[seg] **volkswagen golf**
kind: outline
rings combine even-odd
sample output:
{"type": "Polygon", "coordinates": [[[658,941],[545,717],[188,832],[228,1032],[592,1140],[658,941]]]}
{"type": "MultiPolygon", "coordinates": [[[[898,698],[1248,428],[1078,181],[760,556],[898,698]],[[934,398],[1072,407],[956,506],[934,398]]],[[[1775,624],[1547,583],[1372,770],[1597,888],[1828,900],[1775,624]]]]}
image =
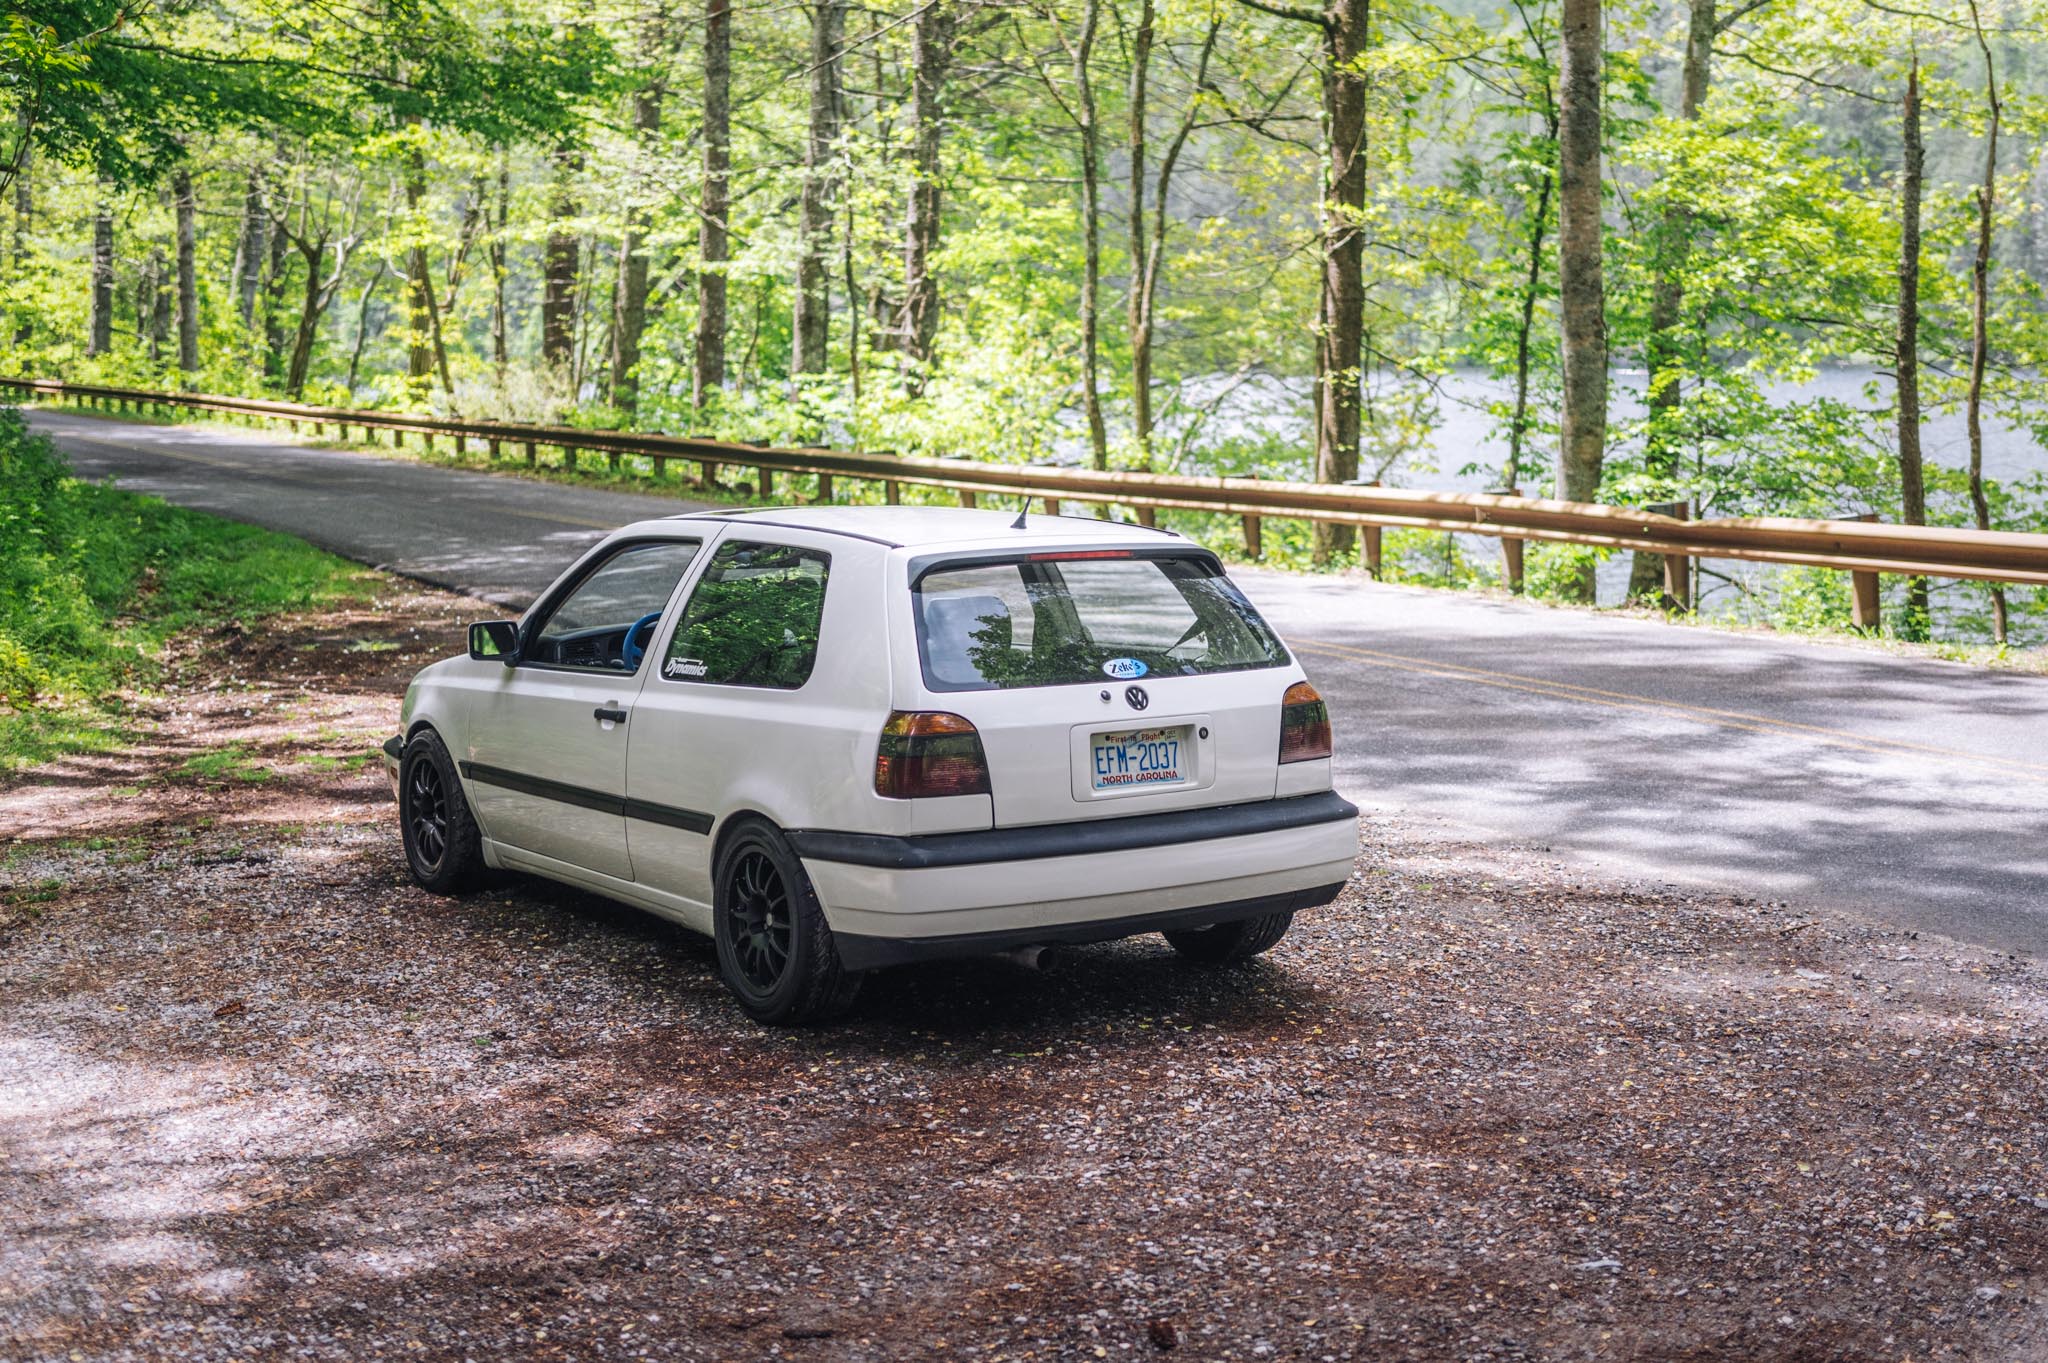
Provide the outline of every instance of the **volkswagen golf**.
{"type": "Polygon", "coordinates": [[[585,554],[517,620],[473,624],[467,653],[424,668],[405,693],[401,732],[384,745],[410,874],[430,892],[458,893],[492,868],[537,874],[639,906],[712,936],[722,980],[750,1017],[779,1025],[826,1019],[847,1007],[866,972],[898,963],[1161,933],[1180,955],[1207,966],[1237,962],[1275,946],[1298,912],[1330,903],[1350,876],[1358,847],[1356,809],[1332,790],[1329,711],[1290,653],[1209,552],[1173,533],[1097,520],[941,508],[821,507],[689,514],[625,526],[585,554]]]}

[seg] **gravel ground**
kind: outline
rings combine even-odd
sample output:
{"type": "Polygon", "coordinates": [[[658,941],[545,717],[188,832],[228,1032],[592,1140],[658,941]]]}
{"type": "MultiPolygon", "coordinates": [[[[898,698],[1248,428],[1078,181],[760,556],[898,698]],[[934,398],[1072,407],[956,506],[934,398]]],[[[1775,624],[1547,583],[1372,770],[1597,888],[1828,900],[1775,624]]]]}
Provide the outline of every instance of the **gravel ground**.
{"type": "Polygon", "coordinates": [[[543,883],[513,882],[461,902],[426,897],[405,881],[382,775],[364,756],[392,728],[402,680],[486,607],[396,584],[376,605],[191,641],[178,690],[134,705],[153,730],[132,753],[68,761],[0,788],[0,1359],[814,1359],[1191,1357],[1209,1359],[2039,1359],[2048,1349],[2048,1189],[2043,972],[2034,961],[1800,912],[1798,906],[1617,881],[1524,847],[1477,845],[1423,821],[1370,821],[1355,883],[1261,962],[1218,975],[1184,967],[1155,939],[1075,951],[1042,973],[988,960],[878,974],[849,1023],[793,1035],[754,1029],[724,999],[707,943],[650,917],[543,883]]]}

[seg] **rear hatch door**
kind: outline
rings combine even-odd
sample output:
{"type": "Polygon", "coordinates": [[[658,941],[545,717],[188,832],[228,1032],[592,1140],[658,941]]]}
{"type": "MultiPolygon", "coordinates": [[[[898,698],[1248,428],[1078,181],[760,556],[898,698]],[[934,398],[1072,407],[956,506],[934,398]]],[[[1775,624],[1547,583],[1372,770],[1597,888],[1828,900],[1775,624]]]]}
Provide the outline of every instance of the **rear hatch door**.
{"type": "Polygon", "coordinates": [[[1015,826],[1123,816],[1269,799],[1275,795],[1282,696],[1293,673],[1278,639],[1207,553],[1178,548],[1172,551],[1072,551],[948,561],[924,569],[914,584],[920,663],[931,707],[961,714],[976,725],[988,760],[996,825],[1015,826]]]}

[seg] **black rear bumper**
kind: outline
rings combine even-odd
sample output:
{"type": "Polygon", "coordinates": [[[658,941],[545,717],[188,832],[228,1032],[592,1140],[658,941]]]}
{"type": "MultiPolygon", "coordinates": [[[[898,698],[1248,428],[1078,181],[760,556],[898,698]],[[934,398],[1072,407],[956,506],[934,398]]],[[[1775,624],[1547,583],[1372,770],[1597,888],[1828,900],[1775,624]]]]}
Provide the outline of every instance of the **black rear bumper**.
{"type": "Polygon", "coordinates": [[[860,971],[915,962],[986,955],[1022,947],[1083,944],[1115,940],[1151,932],[1198,927],[1320,907],[1334,901],[1345,883],[1339,883],[1219,904],[1085,922],[943,936],[904,938],[834,934],[842,965],[849,970],[860,971]]]}

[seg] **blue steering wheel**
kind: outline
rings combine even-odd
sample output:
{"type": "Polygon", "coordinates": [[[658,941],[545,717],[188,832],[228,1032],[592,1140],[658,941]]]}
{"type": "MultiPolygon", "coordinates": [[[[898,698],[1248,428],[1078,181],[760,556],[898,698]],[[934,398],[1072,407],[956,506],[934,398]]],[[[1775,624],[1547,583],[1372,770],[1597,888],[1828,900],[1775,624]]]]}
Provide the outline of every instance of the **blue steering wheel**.
{"type": "Polygon", "coordinates": [[[643,616],[632,624],[626,632],[621,645],[621,663],[628,672],[636,670],[645,652],[646,640],[636,642],[636,638],[644,629],[650,638],[653,626],[660,620],[660,611],[643,616]]]}

